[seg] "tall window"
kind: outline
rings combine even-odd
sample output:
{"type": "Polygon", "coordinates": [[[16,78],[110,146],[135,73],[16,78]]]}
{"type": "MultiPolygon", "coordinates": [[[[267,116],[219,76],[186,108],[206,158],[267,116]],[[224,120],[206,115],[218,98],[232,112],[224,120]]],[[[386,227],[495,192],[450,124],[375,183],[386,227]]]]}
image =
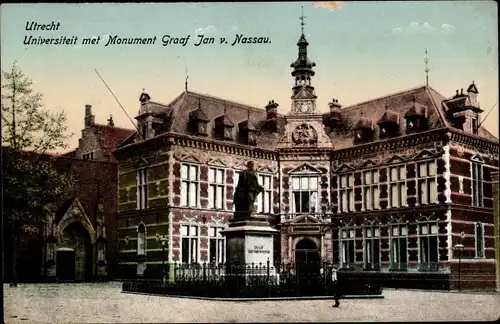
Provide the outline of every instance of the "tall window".
{"type": "Polygon", "coordinates": [[[341,245],[342,249],[341,254],[341,259],[343,267],[347,268],[354,267],[355,261],[355,229],[347,227],[341,229],[341,245]]]}
{"type": "Polygon", "coordinates": [[[365,171],[363,173],[363,210],[369,210],[376,209],[380,208],[379,199],[379,176],[378,169],[373,170],[365,171]]]}
{"type": "Polygon", "coordinates": [[[317,209],[318,191],[318,176],[292,176],[292,194],[294,213],[315,213],[317,209]]]}
{"type": "Polygon", "coordinates": [[[194,225],[182,225],[181,229],[182,243],[181,259],[183,263],[197,263],[198,261],[199,249],[199,245],[198,226],[194,225]]]}
{"type": "Polygon", "coordinates": [[[472,204],[475,206],[483,206],[483,167],[482,163],[477,162],[473,161],[471,164],[471,171],[472,193],[472,204]]]}
{"type": "Polygon", "coordinates": [[[365,266],[366,269],[379,269],[380,265],[380,229],[377,225],[373,227],[368,227],[364,228],[364,250],[365,258],[364,256],[365,266]]]}
{"type": "Polygon", "coordinates": [[[437,222],[433,223],[427,223],[419,224],[419,234],[420,256],[420,261],[421,267],[426,268],[437,269],[438,263],[438,226],[437,222]]]}
{"type": "Polygon", "coordinates": [[[256,201],[257,207],[256,211],[259,213],[271,213],[272,190],[271,181],[271,176],[269,175],[258,175],[258,181],[260,185],[264,188],[264,191],[260,194],[257,197],[256,201]]]}
{"type": "Polygon", "coordinates": [[[354,174],[346,174],[338,177],[339,189],[339,211],[344,212],[354,211],[354,174]]]}
{"type": "Polygon", "coordinates": [[[181,178],[182,182],[181,189],[181,202],[182,206],[194,207],[198,207],[198,199],[199,177],[199,167],[196,165],[183,164],[181,168],[181,178]]]}
{"type": "Polygon", "coordinates": [[[478,222],[476,223],[475,224],[475,244],[476,258],[484,258],[484,224],[478,222]]]}
{"type": "Polygon", "coordinates": [[[389,195],[390,207],[401,207],[407,205],[407,192],[405,180],[406,180],[406,166],[404,165],[389,167],[389,195]]]}
{"type": "Polygon", "coordinates": [[[240,176],[242,173],[242,171],[238,171],[234,170],[233,173],[233,210],[235,210],[234,199],[234,197],[239,180],[240,176]]]}
{"type": "Polygon", "coordinates": [[[224,262],[225,250],[225,240],[220,231],[224,228],[222,227],[211,226],[209,229],[210,242],[209,243],[209,257],[210,263],[215,264],[220,264],[224,262]]]}
{"type": "Polygon", "coordinates": [[[137,209],[146,209],[148,206],[148,177],[147,170],[148,169],[145,168],[137,170],[137,209]]]}
{"type": "Polygon", "coordinates": [[[138,225],[137,232],[137,255],[142,256],[146,254],[146,229],[144,224],[142,223],[138,225]]]}
{"type": "Polygon", "coordinates": [[[437,203],[437,192],[436,169],[436,164],[434,160],[430,160],[432,161],[427,161],[418,163],[418,177],[417,181],[418,185],[418,200],[419,204],[437,203]]]}
{"type": "Polygon", "coordinates": [[[391,244],[390,253],[391,269],[394,270],[406,270],[407,266],[407,229],[406,225],[399,224],[391,225],[391,244]]]}
{"type": "Polygon", "coordinates": [[[225,191],[225,170],[216,168],[209,168],[208,179],[209,185],[209,189],[208,193],[209,197],[209,201],[208,208],[217,209],[223,209],[224,207],[225,195],[224,197],[225,191]]]}

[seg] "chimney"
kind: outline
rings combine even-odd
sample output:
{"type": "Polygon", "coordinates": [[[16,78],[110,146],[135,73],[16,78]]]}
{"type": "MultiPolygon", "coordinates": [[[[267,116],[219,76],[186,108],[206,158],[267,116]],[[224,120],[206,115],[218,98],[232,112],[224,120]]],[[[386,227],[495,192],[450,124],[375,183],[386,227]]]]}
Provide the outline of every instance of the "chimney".
{"type": "Polygon", "coordinates": [[[463,88],[461,88],[461,92],[460,95],[463,95],[463,88]]]}
{"type": "Polygon", "coordinates": [[[279,104],[274,102],[274,100],[271,100],[265,108],[266,110],[266,123],[272,132],[276,132],[277,130],[277,109],[279,105],[279,104]]]}
{"type": "Polygon", "coordinates": [[[85,120],[84,118],[86,128],[89,127],[93,126],[95,122],[95,117],[96,116],[92,115],[92,106],[87,104],[86,106],[85,104],[85,120]]]}
{"type": "Polygon", "coordinates": [[[107,120],[108,122],[108,124],[106,125],[110,126],[114,126],[114,123],[112,115],[109,116],[111,117],[107,120]]]}
{"type": "Polygon", "coordinates": [[[330,121],[339,121],[340,119],[340,112],[341,106],[338,101],[338,99],[332,99],[332,101],[328,104],[330,109],[329,112],[329,117],[330,121]]]}

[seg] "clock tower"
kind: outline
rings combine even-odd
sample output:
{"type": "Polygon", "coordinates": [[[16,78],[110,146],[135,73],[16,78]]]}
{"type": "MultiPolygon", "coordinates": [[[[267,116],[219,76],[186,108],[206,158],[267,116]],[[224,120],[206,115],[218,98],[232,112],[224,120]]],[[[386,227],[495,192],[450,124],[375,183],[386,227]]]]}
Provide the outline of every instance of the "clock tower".
{"type": "Polygon", "coordinates": [[[316,74],[313,68],[317,65],[307,57],[307,48],[309,44],[304,34],[304,15],[302,14],[300,18],[301,22],[301,35],[297,43],[298,49],[298,58],[289,66],[293,69],[291,74],[294,78],[294,85],[292,88],[292,97],[291,109],[286,118],[285,134],[278,143],[278,148],[294,148],[298,147],[323,148],[329,148],[333,147],[332,142],[324,130],[323,117],[317,110],[316,103],[317,98],[314,87],[311,82],[312,77],[316,74]]]}

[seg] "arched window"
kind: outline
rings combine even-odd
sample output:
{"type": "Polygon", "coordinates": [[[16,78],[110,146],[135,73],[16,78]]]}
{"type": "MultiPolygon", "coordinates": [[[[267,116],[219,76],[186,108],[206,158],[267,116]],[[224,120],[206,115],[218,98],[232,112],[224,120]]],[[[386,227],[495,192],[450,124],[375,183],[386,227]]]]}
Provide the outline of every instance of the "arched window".
{"type": "Polygon", "coordinates": [[[142,256],[146,255],[146,227],[144,223],[140,223],[137,228],[137,254],[138,256],[142,256]]]}

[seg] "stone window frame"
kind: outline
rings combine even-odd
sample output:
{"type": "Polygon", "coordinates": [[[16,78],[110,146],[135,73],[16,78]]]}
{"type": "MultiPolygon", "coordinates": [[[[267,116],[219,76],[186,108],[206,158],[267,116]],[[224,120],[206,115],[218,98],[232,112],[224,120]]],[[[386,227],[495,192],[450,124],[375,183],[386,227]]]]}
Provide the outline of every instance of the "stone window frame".
{"type": "Polygon", "coordinates": [[[354,183],[354,171],[349,171],[347,172],[341,173],[337,175],[338,187],[337,192],[338,190],[338,207],[339,205],[338,212],[341,213],[346,213],[355,211],[354,183]],[[346,196],[346,204],[343,203],[343,196],[344,192],[346,196]],[[342,180],[343,177],[346,177],[345,185],[342,184],[344,183],[342,180]]]}
{"type": "Polygon", "coordinates": [[[471,206],[484,207],[484,166],[485,162],[477,152],[471,159],[470,164],[471,193],[471,206]],[[476,173],[477,177],[474,177],[476,173]]]}
{"type": "Polygon", "coordinates": [[[136,170],[137,196],[136,210],[143,210],[148,208],[148,193],[149,195],[148,188],[148,168],[146,167],[141,167],[136,170]]]}
{"type": "Polygon", "coordinates": [[[208,227],[209,246],[208,249],[208,261],[210,264],[219,265],[225,263],[226,255],[226,237],[219,232],[226,227],[220,222],[211,222],[208,227]],[[210,245],[212,241],[216,241],[216,259],[213,263],[211,259],[212,257],[211,252],[210,245]],[[212,233],[212,230],[215,230],[215,233],[212,233]]]}
{"type": "Polygon", "coordinates": [[[380,209],[380,176],[378,168],[372,168],[370,169],[362,170],[362,210],[364,211],[380,209]],[[366,174],[370,174],[370,181],[367,181],[366,174]],[[367,194],[368,194],[371,199],[367,200],[367,194]],[[368,205],[368,201],[371,203],[368,205]]]}
{"type": "Polygon", "coordinates": [[[418,261],[420,270],[437,270],[440,261],[439,250],[439,222],[437,219],[433,219],[424,217],[417,221],[417,231],[418,261]],[[431,253],[431,237],[435,237],[436,241],[435,242],[436,246],[435,247],[437,260],[433,261],[428,260],[427,262],[423,262],[423,258],[422,247],[425,239],[427,239],[427,252],[426,250],[427,259],[430,259],[431,253]]]}
{"type": "Polygon", "coordinates": [[[346,269],[355,268],[356,262],[356,225],[351,223],[347,223],[339,227],[339,239],[340,267],[346,269]],[[353,257],[350,261],[350,255],[351,248],[353,257]]]}
{"type": "Polygon", "coordinates": [[[399,271],[406,270],[408,266],[409,255],[408,250],[408,223],[400,220],[396,220],[389,222],[388,226],[390,249],[389,247],[390,270],[395,271],[399,271]],[[404,245],[406,259],[404,263],[400,261],[402,247],[401,240],[405,240],[406,242],[405,247],[404,245]],[[397,256],[395,259],[394,252],[394,248],[397,244],[397,256]],[[395,234],[395,229],[397,229],[397,233],[395,234]],[[398,262],[394,262],[396,258],[398,262]]]}
{"type": "Polygon", "coordinates": [[[257,196],[255,203],[257,208],[255,209],[256,213],[266,214],[270,214],[273,210],[272,206],[273,198],[273,174],[261,172],[262,173],[257,173],[257,176],[259,184],[264,187],[264,191],[257,196]],[[265,204],[265,195],[269,196],[269,202],[266,211],[265,204]],[[269,178],[269,185],[266,189],[265,182],[265,178],[269,178]]]}
{"type": "MultiPolygon", "coordinates": [[[[293,214],[302,214],[317,213],[319,205],[320,181],[320,174],[315,172],[295,172],[290,174],[290,184],[291,182],[290,191],[290,195],[292,203],[291,209],[293,214]],[[299,212],[296,209],[295,193],[297,192],[301,193],[305,192],[309,193],[309,202],[307,211],[303,211],[302,208],[303,207],[301,203],[298,205],[301,207],[299,212]],[[313,212],[311,210],[311,196],[312,198],[315,192],[316,196],[315,204],[313,212]],[[316,189],[311,188],[311,179],[316,179],[316,189]],[[302,188],[302,179],[304,179],[307,178],[307,188],[302,188]],[[298,189],[294,189],[294,179],[298,179],[299,183],[298,184],[298,189]]],[[[300,195],[301,201],[302,199],[302,195],[300,195]]]]}
{"type": "Polygon", "coordinates": [[[437,188],[438,184],[437,159],[435,158],[427,159],[416,161],[416,179],[417,205],[424,205],[435,204],[439,203],[438,198],[439,194],[437,188]],[[426,171],[425,175],[421,175],[421,168],[419,167],[423,164],[427,165],[426,166],[426,171]],[[420,190],[420,186],[422,183],[426,184],[426,195],[420,190]],[[433,164],[434,166],[434,174],[430,174],[430,170],[432,170],[429,166],[433,164]],[[426,196],[426,200],[424,202],[423,196],[426,196]],[[434,189],[433,191],[430,189],[434,189]]]}
{"type": "Polygon", "coordinates": [[[184,207],[198,208],[200,205],[200,180],[201,164],[188,162],[182,162],[181,165],[180,175],[181,185],[181,206],[184,207]],[[190,198],[190,193],[189,189],[191,184],[195,184],[195,193],[196,195],[194,203],[191,203],[190,198]],[[194,180],[190,178],[190,172],[191,168],[195,168],[196,172],[196,176],[194,180]],[[187,167],[187,177],[185,180],[183,177],[183,168],[187,167]],[[184,184],[187,184],[186,191],[183,195],[183,190],[184,184]],[[187,203],[183,204],[183,202],[185,196],[186,202],[187,203]]]}
{"type": "Polygon", "coordinates": [[[208,166],[208,208],[218,210],[226,210],[226,197],[227,183],[226,178],[227,172],[227,168],[216,166],[208,166]],[[219,171],[222,171],[222,182],[217,182],[218,175],[219,171]],[[222,188],[222,192],[220,196],[216,193],[218,188],[222,188]],[[214,179],[211,180],[211,174],[213,170],[215,172],[214,179]],[[211,190],[213,190],[213,194],[211,198],[210,196],[211,190]],[[218,204],[220,200],[220,205],[218,204]]]}
{"type": "Polygon", "coordinates": [[[484,223],[480,222],[474,222],[474,229],[475,249],[475,258],[484,259],[485,257],[485,249],[484,228],[484,223]],[[478,242],[478,229],[480,229],[481,242],[478,242]],[[480,249],[477,248],[480,246],[480,249]],[[477,244],[480,243],[480,245],[477,244]]]}
{"type": "Polygon", "coordinates": [[[362,233],[363,237],[363,265],[366,270],[379,270],[380,268],[382,258],[381,257],[381,227],[380,223],[376,222],[371,222],[367,221],[362,225],[363,229],[362,233]],[[378,263],[375,263],[374,260],[375,243],[377,243],[373,241],[378,241],[378,253],[377,258],[378,263]],[[368,254],[367,252],[370,245],[370,259],[368,263],[368,254]],[[369,245],[366,243],[370,243],[369,245]],[[376,265],[375,267],[372,265],[376,265]]]}
{"type": "Polygon", "coordinates": [[[407,174],[406,163],[395,163],[387,166],[387,180],[388,202],[388,208],[398,208],[408,206],[407,199],[407,174]],[[393,188],[396,188],[397,202],[394,206],[394,195],[393,188]],[[392,170],[396,169],[396,179],[393,178],[392,170]]]}
{"type": "Polygon", "coordinates": [[[193,220],[185,220],[180,223],[180,263],[185,264],[196,264],[200,263],[200,250],[201,252],[200,245],[200,225],[193,220]],[[188,260],[192,260],[187,262],[187,263],[183,261],[184,255],[183,251],[184,239],[188,239],[188,260]],[[196,255],[193,259],[193,241],[195,242],[194,248],[196,255]],[[188,229],[187,235],[184,235],[184,230],[186,226],[188,229]],[[193,228],[196,230],[194,235],[190,232],[193,228]]]}

